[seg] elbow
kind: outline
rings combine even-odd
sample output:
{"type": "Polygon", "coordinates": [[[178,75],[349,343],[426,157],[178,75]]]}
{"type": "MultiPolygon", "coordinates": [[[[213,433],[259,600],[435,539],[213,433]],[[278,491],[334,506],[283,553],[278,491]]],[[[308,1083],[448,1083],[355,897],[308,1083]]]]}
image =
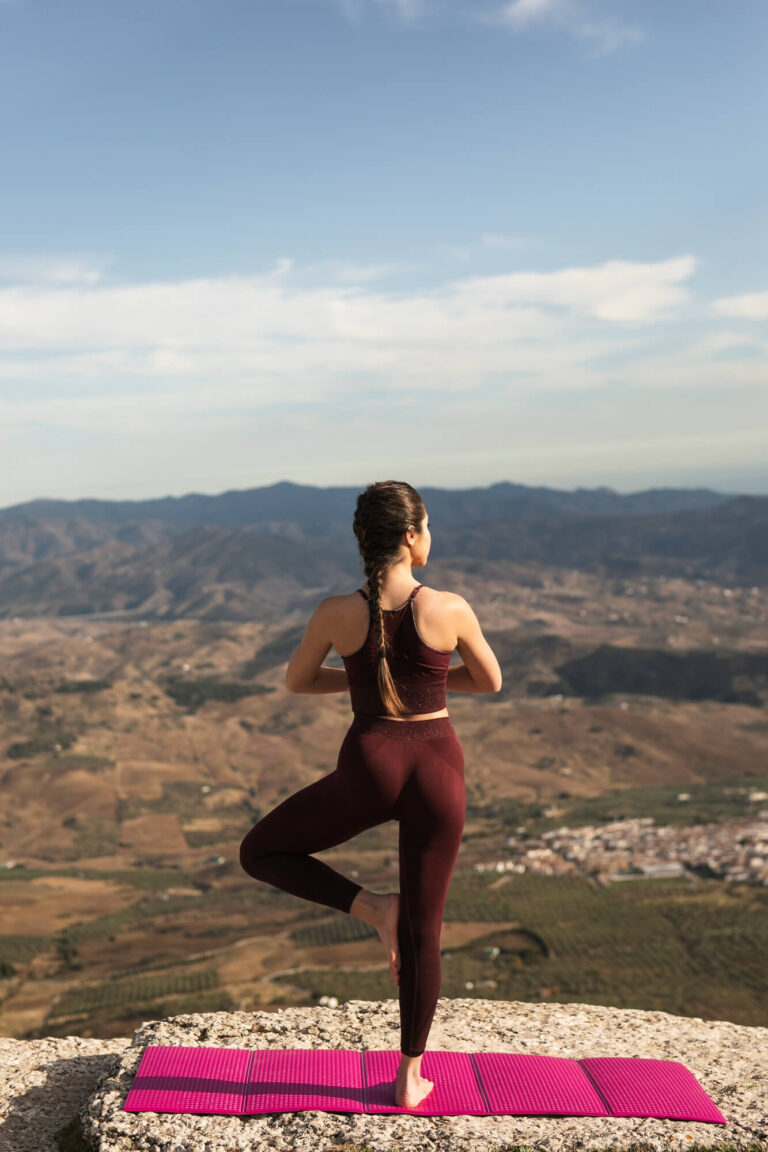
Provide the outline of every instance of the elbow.
{"type": "Polygon", "coordinates": [[[287,692],[291,694],[312,694],[314,681],[308,683],[302,682],[298,682],[287,676],[284,681],[287,692]]]}

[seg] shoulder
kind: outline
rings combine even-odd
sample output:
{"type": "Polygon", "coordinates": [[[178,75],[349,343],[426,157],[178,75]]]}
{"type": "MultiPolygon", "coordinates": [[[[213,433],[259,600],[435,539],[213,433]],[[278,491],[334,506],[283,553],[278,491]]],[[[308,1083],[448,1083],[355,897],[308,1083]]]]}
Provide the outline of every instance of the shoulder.
{"type": "Polygon", "coordinates": [[[325,598],[319,602],[315,611],[327,617],[334,617],[345,613],[351,604],[357,603],[362,604],[366,604],[359,592],[355,591],[351,593],[333,595],[325,598]]]}
{"type": "Polygon", "coordinates": [[[450,591],[435,589],[422,584],[417,599],[425,606],[433,607],[438,611],[442,609],[452,613],[461,612],[463,607],[468,605],[461,595],[450,591]]]}
{"type": "Polygon", "coordinates": [[[425,599],[424,606],[430,614],[433,609],[436,617],[440,616],[449,621],[459,637],[478,628],[478,621],[473,609],[465,597],[458,593],[444,590],[428,589],[425,585],[419,595],[419,600],[423,595],[425,599]]]}

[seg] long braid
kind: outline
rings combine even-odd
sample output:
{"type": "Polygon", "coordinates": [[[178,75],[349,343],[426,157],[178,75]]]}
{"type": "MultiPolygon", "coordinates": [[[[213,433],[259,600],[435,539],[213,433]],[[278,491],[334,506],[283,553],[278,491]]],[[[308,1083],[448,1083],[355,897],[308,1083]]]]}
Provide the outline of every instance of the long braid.
{"type": "Polygon", "coordinates": [[[379,692],[386,711],[394,715],[406,714],[406,710],[390,671],[387,653],[389,639],[384,624],[381,596],[384,573],[398,553],[402,535],[408,527],[421,521],[425,513],[422,501],[415,489],[403,482],[387,481],[371,485],[359,495],[353,525],[360,549],[369,592],[370,613],[375,633],[378,656],[378,678],[379,692]]]}
{"type": "Polygon", "coordinates": [[[371,599],[371,610],[379,660],[378,665],[378,673],[379,691],[387,710],[398,715],[405,713],[405,708],[390,671],[388,657],[389,638],[384,626],[383,611],[381,605],[381,592],[384,572],[387,566],[386,560],[377,556],[366,573],[371,599]]]}
{"type": "Polygon", "coordinates": [[[384,560],[380,557],[373,557],[368,563],[364,564],[364,568],[369,589],[371,611],[377,643],[377,650],[380,657],[386,657],[387,635],[384,628],[383,613],[381,605],[381,594],[383,579],[383,575],[386,565],[384,560]]]}

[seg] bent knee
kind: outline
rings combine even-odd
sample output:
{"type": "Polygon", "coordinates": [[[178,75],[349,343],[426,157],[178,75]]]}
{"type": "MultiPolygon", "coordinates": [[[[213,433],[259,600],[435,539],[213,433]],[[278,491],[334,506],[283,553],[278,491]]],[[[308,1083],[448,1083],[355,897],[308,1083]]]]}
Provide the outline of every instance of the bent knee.
{"type": "Polygon", "coordinates": [[[271,850],[267,845],[264,837],[262,837],[256,824],[246,835],[240,843],[239,852],[239,858],[241,866],[246,872],[250,872],[255,861],[269,854],[271,850]]]}

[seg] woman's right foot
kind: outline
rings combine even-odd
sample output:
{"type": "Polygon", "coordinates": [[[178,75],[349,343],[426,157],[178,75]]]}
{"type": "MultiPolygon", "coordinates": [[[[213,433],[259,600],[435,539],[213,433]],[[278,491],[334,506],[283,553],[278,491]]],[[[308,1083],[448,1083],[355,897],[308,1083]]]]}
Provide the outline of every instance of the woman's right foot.
{"type": "Polygon", "coordinates": [[[409,1067],[403,1060],[398,1071],[395,1087],[395,1103],[397,1107],[416,1108],[421,1102],[434,1088],[434,1082],[422,1078],[417,1067],[413,1066],[409,1067]]]}

